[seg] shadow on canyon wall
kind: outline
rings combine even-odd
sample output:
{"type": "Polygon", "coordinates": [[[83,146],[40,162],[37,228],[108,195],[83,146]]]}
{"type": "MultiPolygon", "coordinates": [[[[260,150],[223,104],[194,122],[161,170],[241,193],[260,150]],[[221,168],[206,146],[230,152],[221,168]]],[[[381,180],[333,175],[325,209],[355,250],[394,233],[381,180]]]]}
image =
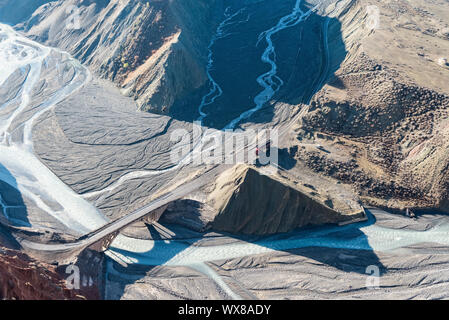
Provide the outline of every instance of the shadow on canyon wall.
{"type": "Polygon", "coordinates": [[[18,23],[31,16],[35,10],[44,4],[51,2],[51,0],[0,0],[0,22],[8,24],[13,25],[18,23]]]}
{"type": "Polygon", "coordinates": [[[21,193],[18,188],[17,182],[10,172],[0,163],[0,206],[2,218],[6,218],[8,223],[14,226],[21,227],[32,227],[28,219],[28,212],[21,193]]]}
{"type": "MultiPolygon", "coordinates": [[[[368,211],[369,221],[339,227],[331,225],[320,227],[305,228],[284,234],[263,237],[257,236],[242,236],[230,234],[220,234],[231,239],[239,240],[240,243],[250,243],[269,249],[309,258],[325,265],[347,273],[355,273],[368,276],[381,276],[387,271],[370,245],[366,236],[360,228],[375,224],[376,218],[368,211]],[[286,242],[294,243],[299,247],[295,249],[284,249],[286,242]],[[374,274],[378,270],[380,274],[374,274]]],[[[185,246],[175,246],[176,242],[172,241],[168,244],[153,226],[149,226],[150,233],[155,241],[154,246],[151,250],[142,254],[146,257],[153,257],[158,265],[135,265],[125,268],[114,262],[113,268],[127,276],[120,277],[121,289],[145,276],[151,276],[152,272],[157,273],[160,269],[159,265],[166,263],[189,247],[189,248],[202,238],[177,240],[185,246]]],[[[119,295],[125,292],[114,292],[119,295]]],[[[126,252],[118,251],[119,253],[126,254],[126,252]]]]}
{"type": "MultiPolygon", "coordinates": [[[[215,99],[214,103],[204,106],[203,110],[207,115],[203,122],[204,126],[222,130],[231,120],[239,117],[242,113],[255,107],[254,98],[265,89],[256,81],[258,77],[270,71],[271,65],[262,61],[261,57],[268,45],[265,37],[258,41],[259,34],[275,26],[281,17],[290,13],[295,1],[289,0],[282,4],[276,3],[276,8],[271,8],[272,2],[263,1],[257,5],[247,6],[236,18],[240,22],[225,29],[230,35],[219,39],[211,46],[213,63],[210,73],[215,82],[221,87],[223,94],[215,99]]],[[[347,53],[341,32],[341,22],[336,18],[322,16],[313,12],[306,21],[273,34],[272,39],[275,49],[275,56],[269,55],[277,64],[277,75],[272,78],[277,84],[281,80],[283,84],[275,95],[248,119],[241,122],[265,123],[274,119],[274,104],[283,103],[291,105],[308,104],[313,95],[321,89],[343,62],[347,53]]],[[[207,94],[212,89],[212,82],[208,82],[205,87],[175,104],[171,111],[173,117],[182,121],[192,122],[199,117],[198,109],[203,95],[207,94]]],[[[237,6],[232,12],[239,11],[237,6]]]]}
{"type": "MultiPolygon", "coordinates": [[[[32,16],[33,13],[40,7],[45,4],[52,2],[54,0],[0,0],[0,21],[10,25],[14,25],[24,21],[32,16]]],[[[108,0],[79,0],[78,2],[79,6],[83,6],[86,7],[92,4],[96,5],[95,7],[97,11],[101,9],[106,7],[110,1],[108,0]]]]}
{"type": "MultiPolygon", "coordinates": [[[[216,40],[211,48],[212,67],[210,73],[215,82],[222,88],[223,94],[215,99],[213,103],[204,106],[203,110],[207,115],[203,122],[204,126],[221,130],[234,119],[238,118],[243,112],[253,109],[256,105],[253,99],[265,89],[258,82],[258,78],[276,69],[275,75],[265,77],[266,82],[274,81],[273,87],[277,87],[281,84],[279,91],[248,119],[241,122],[265,123],[271,121],[275,117],[274,108],[275,103],[291,105],[307,104],[315,93],[320,90],[346,57],[346,50],[341,31],[341,22],[336,18],[323,16],[313,11],[305,21],[272,34],[271,40],[276,52],[268,55],[268,59],[274,61],[276,65],[273,69],[269,62],[263,62],[261,58],[269,44],[263,33],[275,27],[282,18],[291,14],[297,0],[287,0],[280,2],[266,0],[258,1],[247,1],[229,0],[229,13],[239,12],[222,31],[227,35],[216,40]]],[[[190,122],[198,119],[201,100],[212,88],[212,82],[208,81],[204,86],[178,99],[170,110],[170,116],[178,120],[190,122]]],[[[12,0],[0,0],[0,21],[12,24],[26,20],[42,4],[49,2],[48,0],[24,0],[19,2],[12,0]]],[[[105,7],[109,3],[105,0],[82,0],[79,5],[87,6],[93,2],[97,11],[105,7]]],[[[86,52],[71,52],[83,62],[85,56],[89,56],[90,47],[86,52]]],[[[302,11],[307,12],[313,5],[302,3],[302,11]]]]}

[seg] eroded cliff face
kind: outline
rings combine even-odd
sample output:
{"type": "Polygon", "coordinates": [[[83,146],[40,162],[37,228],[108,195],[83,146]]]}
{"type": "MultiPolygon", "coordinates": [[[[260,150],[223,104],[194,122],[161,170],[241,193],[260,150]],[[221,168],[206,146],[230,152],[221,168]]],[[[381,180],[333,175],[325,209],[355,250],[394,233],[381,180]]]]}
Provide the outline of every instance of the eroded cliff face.
{"type": "Polygon", "coordinates": [[[26,255],[18,251],[0,247],[0,299],[29,300],[84,300],[87,298],[94,299],[98,299],[99,295],[93,289],[87,296],[78,291],[70,290],[66,287],[65,281],[57,271],[55,266],[42,263],[35,261],[26,255]]]}
{"type": "Polygon", "coordinates": [[[223,9],[219,0],[166,0],[148,1],[136,0],[120,1],[86,0],[82,1],[68,0],[48,3],[36,10],[31,17],[17,27],[38,41],[68,51],[102,77],[113,81],[123,89],[123,94],[134,98],[141,109],[161,113],[170,113],[170,109],[177,103],[182,103],[194,91],[202,87],[206,82],[207,47],[215,27],[216,21],[223,9]]]}
{"type": "MultiPolygon", "coordinates": [[[[449,96],[449,67],[437,62],[449,51],[449,43],[445,32],[449,25],[447,5],[440,1],[433,3],[417,0],[411,4],[407,1],[385,2],[371,0],[356,0],[338,17],[341,22],[341,33],[345,44],[346,58],[326,84],[313,98],[297,130],[299,142],[297,159],[306,163],[309,168],[354,186],[366,203],[400,209],[411,207],[448,210],[448,165],[447,148],[449,96]],[[309,147],[313,144],[321,144],[324,150],[309,147]]],[[[329,35],[329,56],[333,57],[342,49],[334,46],[329,35]]]]}
{"type": "Polygon", "coordinates": [[[299,227],[329,224],[333,224],[365,218],[362,207],[348,209],[333,199],[332,195],[319,193],[312,189],[304,188],[282,178],[262,174],[258,169],[244,165],[238,165],[222,174],[218,179],[207,203],[216,210],[217,214],[211,224],[213,229],[240,234],[253,234],[264,235],[290,231],[299,227]]]}

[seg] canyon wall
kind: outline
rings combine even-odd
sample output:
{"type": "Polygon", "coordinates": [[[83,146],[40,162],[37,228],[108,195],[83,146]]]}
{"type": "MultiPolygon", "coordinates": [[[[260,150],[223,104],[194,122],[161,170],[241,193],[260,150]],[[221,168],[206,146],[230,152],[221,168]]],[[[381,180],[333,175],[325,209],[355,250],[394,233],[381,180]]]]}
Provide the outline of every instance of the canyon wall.
{"type": "Polygon", "coordinates": [[[328,224],[335,224],[364,218],[364,211],[360,206],[358,210],[350,211],[342,210],[338,202],[332,200],[332,196],[318,193],[311,189],[303,188],[279,177],[265,175],[255,168],[242,165],[238,165],[222,174],[217,180],[215,187],[209,196],[208,204],[216,210],[217,214],[211,224],[213,229],[240,234],[252,234],[265,235],[291,231],[296,228],[328,224]]]}
{"type": "Polygon", "coordinates": [[[195,91],[201,89],[206,82],[207,47],[216,27],[217,19],[221,19],[223,9],[220,0],[173,0],[143,1],[139,0],[117,1],[89,0],[80,1],[71,0],[50,2],[38,9],[27,19],[16,27],[39,42],[68,51],[98,75],[114,82],[123,89],[122,93],[135,99],[140,109],[160,113],[169,114],[172,107],[176,104],[182,104],[195,91]]]}
{"type": "Polygon", "coordinates": [[[99,294],[96,289],[91,289],[87,294],[77,290],[71,290],[67,288],[65,281],[61,275],[56,270],[55,266],[46,264],[33,260],[25,254],[18,251],[0,247],[0,299],[13,300],[74,300],[99,299],[99,294]]]}
{"type": "MultiPolygon", "coordinates": [[[[439,57],[448,52],[449,42],[445,34],[449,24],[448,15],[441,11],[444,5],[417,0],[412,6],[407,0],[388,3],[371,0],[355,0],[339,17],[346,54],[344,62],[328,80],[327,85],[315,95],[301,122],[298,136],[300,146],[315,143],[322,144],[327,152],[300,147],[297,156],[313,170],[353,185],[367,203],[402,209],[408,207],[439,209],[448,212],[448,169],[447,143],[449,110],[449,67],[437,63],[439,57]]],[[[342,48],[335,47],[330,36],[329,45],[331,61],[342,48]]]]}

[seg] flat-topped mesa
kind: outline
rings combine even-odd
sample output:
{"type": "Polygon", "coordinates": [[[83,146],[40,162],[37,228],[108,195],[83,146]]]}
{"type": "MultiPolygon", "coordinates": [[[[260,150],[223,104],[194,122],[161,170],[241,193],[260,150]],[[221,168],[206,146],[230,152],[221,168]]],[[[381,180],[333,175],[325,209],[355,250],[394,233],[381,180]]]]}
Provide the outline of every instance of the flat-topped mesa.
{"type": "Polygon", "coordinates": [[[217,180],[214,189],[209,196],[208,203],[217,210],[217,215],[211,223],[213,229],[221,231],[243,234],[251,234],[264,235],[290,231],[297,228],[308,226],[341,223],[351,221],[357,221],[365,217],[363,208],[356,204],[350,207],[334,199],[329,195],[316,190],[292,183],[284,178],[264,175],[256,168],[244,165],[238,165],[223,173],[217,180]]]}

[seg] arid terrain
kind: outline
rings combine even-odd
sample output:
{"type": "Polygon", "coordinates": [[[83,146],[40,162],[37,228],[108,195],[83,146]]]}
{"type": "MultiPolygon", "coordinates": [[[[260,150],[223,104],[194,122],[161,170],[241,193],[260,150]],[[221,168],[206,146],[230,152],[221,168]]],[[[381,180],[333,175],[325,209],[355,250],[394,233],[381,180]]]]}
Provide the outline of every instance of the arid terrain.
{"type": "Polygon", "coordinates": [[[446,260],[449,249],[449,172],[449,2],[445,0],[281,0],[110,0],[21,1],[0,0],[0,175],[0,233],[9,241],[1,242],[0,264],[8,264],[20,283],[23,267],[31,274],[44,267],[56,288],[49,293],[33,275],[32,291],[17,283],[9,290],[0,273],[0,286],[5,298],[172,299],[361,299],[365,298],[418,299],[448,298],[449,275],[446,260]],[[95,282],[77,293],[64,288],[65,269],[74,263],[95,282]],[[268,146],[263,129],[274,133],[268,146]],[[261,154],[270,154],[266,165],[261,154]],[[366,281],[374,279],[374,288],[366,281]]]}

